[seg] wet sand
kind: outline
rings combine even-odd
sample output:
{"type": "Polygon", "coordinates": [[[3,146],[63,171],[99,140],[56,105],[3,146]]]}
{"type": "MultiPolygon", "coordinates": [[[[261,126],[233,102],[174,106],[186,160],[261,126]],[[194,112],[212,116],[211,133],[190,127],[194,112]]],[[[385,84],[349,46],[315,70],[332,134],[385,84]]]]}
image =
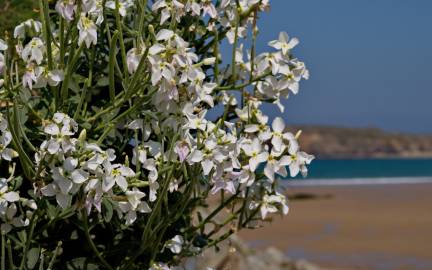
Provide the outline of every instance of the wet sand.
{"type": "Polygon", "coordinates": [[[304,258],[318,263],[324,266],[374,270],[432,270],[432,184],[402,184],[398,185],[341,186],[329,187],[290,187],[287,194],[311,194],[319,197],[312,199],[294,200],[290,202],[290,213],[284,218],[276,217],[272,223],[256,230],[249,230],[241,232],[241,237],[254,247],[261,248],[272,245],[278,247],[289,256],[295,258],[304,258]]]}

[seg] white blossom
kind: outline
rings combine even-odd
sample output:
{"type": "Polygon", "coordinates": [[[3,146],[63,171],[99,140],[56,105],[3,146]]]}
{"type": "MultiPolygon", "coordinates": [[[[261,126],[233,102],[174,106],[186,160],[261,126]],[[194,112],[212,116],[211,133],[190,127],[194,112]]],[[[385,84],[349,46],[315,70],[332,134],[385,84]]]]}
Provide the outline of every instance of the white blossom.
{"type": "Polygon", "coordinates": [[[122,189],[120,190],[126,191],[128,186],[127,178],[135,176],[135,174],[132,169],[120,164],[112,164],[109,162],[104,162],[103,166],[105,172],[103,176],[103,181],[102,188],[104,192],[110,191],[109,190],[116,184],[122,189]]]}
{"type": "Polygon", "coordinates": [[[261,163],[265,162],[267,160],[268,154],[267,152],[262,150],[262,142],[257,138],[255,138],[252,142],[244,144],[243,144],[242,148],[245,152],[248,157],[250,157],[249,160],[249,167],[252,172],[256,170],[257,166],[261,163]]]}
{"type": "Polygon", "coordinates": [[[23,60],[27,62],[34,61],[38,64],[41,64],[43,59],[43,55],[45,50],[45,47],[43,41],[39,38],[33,38],[24,48],[21,54],[23,60]]]}
{"type": "Polygon", "coordinates": [[[269,42],[269,45],[275,48],[275,49],[282,50],[283,54],[286,54],[293,48],[297,45],[298,45],[299,41],[297,38],[292,38],[290,41],[288,34],[285,32],[281,32],[279,35],[279,39],[274,41],[269,42]]]}
{"type": "Polygon", "coordinates": [[[78,23],[79,37],[78,42],[80,46],[83,42],[84,42],[87,48],[90,48],[92,44],[95,45],[97,44],[97,40],[98,36],[97,31],[97,27],[95,23],[89,18],[83,15],[81,15],[78,23]]]}
{"type": "MultiPolygon", "coordinates": [[[[119,13],[122,17],[125,17],[127,14],[127,9],[133,5],[133,2],[129,0],[118,0],[118,5],[119,5],[118,9],[119,13]]],[[[106,7],[113,10],[116,10],[116,1],[111,0],[106,2],[106,7]]]]}
{"type": "Polygon", "coordinates": [[[172,253],[177,254],[178,254],[181,252],[183,244],[184,244],[184,240],[182,236],[180,235],[176,235],[176,236],[171,239],[172,240],[167,241],[166,245],[165,246],[170,249],[172,253]]]}
{"type": "Polygon", "coordinates": [[[36,32],[36,33],[40,33],[42,28],[42,23],[38,21],[32,20],[34,19],[31,19],[27,20],[15,27],[14,32],[14,37],[17,38],[24,39],[26,35],[26,30],[29,29],[36,32]]]}
{"type": "Polygon", "coordinates": [[[60,0],[58,1],[57,2],[55,8],[58,13],[66,20],[70,22],[71,21],[74,19],[74,15],[77,8],[76,3],[75,5],[75,0],[60,0]]]}

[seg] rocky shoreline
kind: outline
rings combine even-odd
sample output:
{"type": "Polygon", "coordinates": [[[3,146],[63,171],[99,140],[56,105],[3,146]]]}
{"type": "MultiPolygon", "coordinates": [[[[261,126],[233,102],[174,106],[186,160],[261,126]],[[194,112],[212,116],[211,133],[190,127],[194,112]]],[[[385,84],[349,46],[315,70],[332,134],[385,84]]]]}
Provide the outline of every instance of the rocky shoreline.
{"type": "Polygon", "coordinates": [[[300,142],[304,151],[313,154],[322,159],[335,158],[428,158],[432,157],[432,135],[423,135],[411,134],[393,133],[374,128],[350,128],[326,126],[308,126],[299,125],[288,128],[294,133],[302,129],[302,134],[300,138],[300,142]]]}

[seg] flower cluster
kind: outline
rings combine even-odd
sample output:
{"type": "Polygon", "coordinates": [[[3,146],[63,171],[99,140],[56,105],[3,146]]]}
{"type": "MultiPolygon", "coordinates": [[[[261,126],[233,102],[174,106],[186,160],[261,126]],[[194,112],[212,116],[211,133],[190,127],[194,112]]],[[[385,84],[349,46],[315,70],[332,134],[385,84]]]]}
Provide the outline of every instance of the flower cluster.
{"type": "MultiPolygon", "coordinates": [[[[80,270],[88,262],[104,269],[171,269],[185,258],[196,255],[206,248],[215,246],[239,229],[248,228],[276,213],[288,214],[288,204],[279,180],[307,174],[307,167],[315,157],[301,151],[298,140],[301,132],[290,132],[282,117],[271,118],[266,115],[265,104],[271,104],[283,112],[286,98],[298,93],[300,81],[310,76],[305,64],[293,56],[292,52],[299,41],[282,32],[277,40],[269,41],[269,52],[256,53],[258,14],[269,9],[268,0],[225,0],[219,1],[171,0],[144,1],[126,0],[60,0],[53,3],[41,0],[40,21],[29,19],[16,27],[13,39],[0,40],[0,112],[7,116],[7,121],[0,113],[0,215],[2,232],[9,240],[20,239],[23,231],[30,235],[27,242],[18,245],[34,248],[40,258],[49,257],[50,262],[80,270]],[[225,39],[232,48],[231,61],[222,61],[219,47],[225,39]],[[78,250],[76,246],[85,246],[85,251],[78,250]],[[62,251],[72,254],[60,256],[62,251]]],[[[26,254],[10,254],[13,260],[26,260],[26,254]]],[[[38,264],[41,269],[46,265],[41,259],[38,264]]]]}

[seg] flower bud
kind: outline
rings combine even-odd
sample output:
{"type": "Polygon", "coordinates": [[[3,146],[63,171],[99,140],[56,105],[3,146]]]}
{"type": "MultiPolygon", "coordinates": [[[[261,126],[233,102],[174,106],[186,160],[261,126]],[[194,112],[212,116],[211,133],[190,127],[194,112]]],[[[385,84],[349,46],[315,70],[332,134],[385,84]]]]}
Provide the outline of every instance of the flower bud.
{"type": "Polygon", "coordinates": [[[83,144],[86,140],[87,134],[86,129],[83,129],[80,133],[78,139],[81,144],[83,144]]]}
{"type": "Polygon", "coordinates": [[[155,33],[153,25],[150,24],[148,27],[149,32],[153,35],[155,35],[155,33]]]}
{"type": "Polygon", "coordinates": [[[215,64],[216,60],[216,57],[209,57],[211,58],[207,58],[203,60],[203,64],[206,65],[211,65],[215,64]]]}
{"type": "Polygon", "coordinates": [[[296,139],[297,139],[301,136],[302,132],[302,130],[300,130],[296,133],[295,138],[296,139]]]}

